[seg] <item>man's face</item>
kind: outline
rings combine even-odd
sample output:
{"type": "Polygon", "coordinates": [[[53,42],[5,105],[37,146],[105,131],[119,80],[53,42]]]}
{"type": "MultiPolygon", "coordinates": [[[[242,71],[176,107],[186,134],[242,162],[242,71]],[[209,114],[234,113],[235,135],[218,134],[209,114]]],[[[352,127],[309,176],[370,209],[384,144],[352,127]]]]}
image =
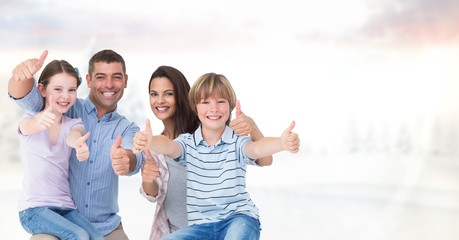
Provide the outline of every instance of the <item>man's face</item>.
{"type": "Polygon", "coordinates": [[[100,117],[115,110],[118,102],[123,95],[124,90],[127,86],[128,75],[123,72],[123,68],[121,63],[117,62],[108,63],[104,62],[96,62],[94,65],[94,70],[90,77],[88,74],[86,78],[88,86],[90,89],[89,97],[96,107],[98,111],[98,117],[100,117]]]}

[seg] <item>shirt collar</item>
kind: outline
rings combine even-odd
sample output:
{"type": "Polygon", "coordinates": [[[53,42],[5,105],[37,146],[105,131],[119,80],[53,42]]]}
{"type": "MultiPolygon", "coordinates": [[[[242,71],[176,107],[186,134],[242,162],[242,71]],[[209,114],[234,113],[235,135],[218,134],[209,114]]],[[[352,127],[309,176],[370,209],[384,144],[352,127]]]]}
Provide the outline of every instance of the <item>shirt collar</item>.
{"type": "MultiPolygon", "coordinates": [[[[230,143],[234,142],[234,138],[236,138],[237,137],[235,133],[229,126],[225,126],[225,129],[220,140],[216,145],[219,145],[223,143],[230,143]]],[[[194,135],[196,145],[203,145],[208,146],[208,145],[203,138],[201,128],[201,124],[195,132],[194,135]]]]}
{"type": "MultiPolygon", "coordinates": [[[[95,114],[93,115],[97,116],[97,109],[89,97],[89,95],[83,102],[83,104],[86,114],[90,115],[91,114],[95,114]]],[[[108,113],[104,115],[101,119],[106,119],[109,121],[110,121],[112,117],[116,114],[116,109],[112,112],[108,113]]]]}

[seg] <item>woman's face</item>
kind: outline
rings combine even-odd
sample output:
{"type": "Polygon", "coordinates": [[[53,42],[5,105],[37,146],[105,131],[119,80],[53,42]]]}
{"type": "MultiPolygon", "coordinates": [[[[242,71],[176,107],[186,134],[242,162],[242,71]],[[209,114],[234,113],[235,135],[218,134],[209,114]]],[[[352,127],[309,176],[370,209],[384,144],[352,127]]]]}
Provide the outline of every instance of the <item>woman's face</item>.
{"type": "Polygon", "coordinates": [[[168,78],[164,77],[156,77],[151,81],[150,86],[149,92],[150,98],[150,106],[154,114],[158,119],[163,121],[167,119],[172,117],[175,113],[176,107],[175,95],[172,82],[168,78]]]}

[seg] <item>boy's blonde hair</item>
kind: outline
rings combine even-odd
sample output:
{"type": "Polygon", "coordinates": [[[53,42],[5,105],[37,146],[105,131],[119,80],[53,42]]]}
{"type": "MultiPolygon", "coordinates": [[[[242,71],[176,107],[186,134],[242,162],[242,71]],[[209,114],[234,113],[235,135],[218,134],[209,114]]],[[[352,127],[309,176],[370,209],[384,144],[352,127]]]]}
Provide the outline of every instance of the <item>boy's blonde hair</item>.
{"type": "Polygon", "coordinates": [[[231,113],[235,106],[236,102],[236,95],[229,81],[225,76],[221,74],[211,73],[206,73],[197,79],[191,88],[189,94],[189,100],[191,107],[197,116],[197,111],[196,106],[200,101],[201,99],[210,97],[215,96],[228,100],[230,108],[230,114],[226,124],[229,125],[231,118],[231,113]]]}

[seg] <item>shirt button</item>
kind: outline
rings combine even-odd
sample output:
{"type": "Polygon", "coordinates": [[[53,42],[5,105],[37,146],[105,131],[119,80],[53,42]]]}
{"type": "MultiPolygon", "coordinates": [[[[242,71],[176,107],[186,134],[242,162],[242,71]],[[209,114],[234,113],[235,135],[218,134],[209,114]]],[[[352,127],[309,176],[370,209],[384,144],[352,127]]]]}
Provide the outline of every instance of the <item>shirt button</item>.
{"type": "Polygon", "coordinates": [[[93,163],[93,160],[90,160],[90,163],[93,163]]]}
{"type": "Polygon", "coordinates": [[[88,187],[90,184],[90,182],[87,182],[88,187]]]}
{"type": "Polygon", "coordinates": [[[88,206],[88,204],[85,204],[86,209],[88,206]]]}

